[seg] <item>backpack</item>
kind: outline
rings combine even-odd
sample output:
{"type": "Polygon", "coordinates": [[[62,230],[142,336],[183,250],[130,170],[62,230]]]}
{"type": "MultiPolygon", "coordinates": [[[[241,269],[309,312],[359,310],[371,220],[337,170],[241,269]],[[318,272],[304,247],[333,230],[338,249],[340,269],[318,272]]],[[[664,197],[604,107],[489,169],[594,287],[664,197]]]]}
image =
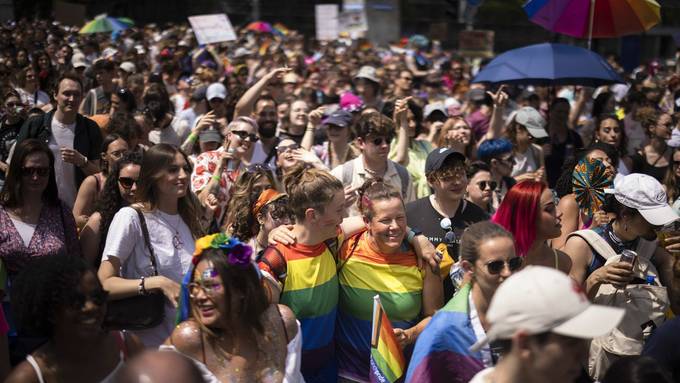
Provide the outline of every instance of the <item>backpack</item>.
{"type": "MultiPolygon", "coordinates": [[[[410,179],[410,177],[406,168],[397,163],[393,163],[396,169],[401,182],[401,194],[403,199],[406,200],[408,191],[408,186],[410,179]]],[[[342,165],[342,183],[346,186],[352,184],[352,178],[354,167],[354,160],[350,160],[342,165]]]]}
{"type": "MultiPolygon", "coordinates": [[[[593,339],[590,346],[588,367],[590,376],[596,380],[601,380],[611,364],[622,356],[641,354],[644,343],[653,330],[664,322],[666,312],[670,305],[667,289],[660,284],[658,271],[649,259],[653,253],[652,245],[656,248],[656,242],[641,240],[637,249],[639,254],[633,268],[634,281],[641,280],[639,284],[631,283],[621,290],[610,284],[603,284],[599,287],[593,300],[595,304],[624,308],[626,312],[621,322],[608,334],[593,339]],[[645,279],[649,276],[654,276],[654,284],[647,284],[645,279]]],[[[606,259],[605,265],[617,262],[621,259],[606,241],[592,230],[581,230],[571,234],[580,237],[587,241],[593,250],[606,259]]]]}

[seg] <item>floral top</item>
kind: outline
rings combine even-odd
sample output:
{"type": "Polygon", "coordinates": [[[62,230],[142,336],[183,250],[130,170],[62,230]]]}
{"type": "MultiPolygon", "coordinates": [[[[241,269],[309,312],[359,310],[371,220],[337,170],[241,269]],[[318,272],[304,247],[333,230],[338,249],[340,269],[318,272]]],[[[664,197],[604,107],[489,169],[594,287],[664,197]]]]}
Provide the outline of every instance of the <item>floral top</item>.
{"type": "Polygon", "coordinates": [[[19,233],[15,227],[5,207],[0,205],[0,256],[10,276],[17,275],[31,258],[36,257],[64,254],[81,256],[80,246],[77,237],[75,221],[70,209],[62,203],[60,207],[44,205],[41,211],[37,226],[28,247],[26,247],[19,233]]]}
{"type": "MultiPolygon", "coordinates": [[[[211,179],[219,165],[221,160],[221,153],[225,150],[222,148],[202,153],[196,158],[191,178],[191,188],[193,192],[198,194],[210,183],[211,179]]],[[[215,212],[215,217],[220,224],[226,209],[229,200],[232,186],[234,181],[238,175],[238,170],[234,171],[228,171],[227,168],[224,168],[221,175],[219,192],[216,196],[219,202],[218,208],[215,212]]]]}

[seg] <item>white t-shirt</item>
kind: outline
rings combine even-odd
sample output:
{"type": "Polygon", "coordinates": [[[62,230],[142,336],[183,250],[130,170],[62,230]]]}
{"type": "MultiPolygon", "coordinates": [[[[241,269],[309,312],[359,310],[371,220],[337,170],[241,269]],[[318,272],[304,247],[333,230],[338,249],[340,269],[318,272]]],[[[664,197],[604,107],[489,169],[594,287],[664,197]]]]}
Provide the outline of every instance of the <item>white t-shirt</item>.
{"type": "Polygon", "coordinates": [[[54,155],[55,159],[54,165],[55,169],[55,175],[60,199],[65,202],[68,206],[72,208],[74,204],[77,195],[77,191],[75,181],[75,165],[63,161],[60,148],[63,147],[73,149],[76,123],[66,124],[59,122],[56,118],[52,118],[51,127],[51,133],[48,143],[50,149],[54,155]]]}
{"type": "MultiPolygon", "coordinates": [[[[159,275],[164,276],[180,284],[185,273],[189,270],[193,253],[195,248],[194,239],[189,228],[178,215],[171,215],[155,210],[144,215],[150,239],[150,243],[154,250],[157,261],[159,275]],[[176,249],[173,245],[173,238],[178,231],[181,242],[180,248],[176,249]]],[[[137,212],[132,207],[123,207],[114,217],[110,226],[103,255],[102,261],[115,257],[119,259],[121,266],[120,276],[127,279],[137,279],[143,276],[148,277],[153,276],[153,270],[146,245],[143,236],[137,212]]],[[[170,335],[174,327],[175,309],[170,303],[166,301],[164,323],[154,328],[135,332],[141,339],[146,346],[156,348],[170,335]]]]}
{"type": "Polygon", "coordinates": [[[176,116],[174,116],[169,126],[162,129],[152,129],[148,134],[148,140],[154,144],[164,143],[173,145],[179,147],[187,138],[191,131],[187,121],[176,116]]]}
{"type": "Polygon", "coordinates": [[[29,109],[35,107],[41,107],[51,102],[50,96],[46,93],[40,90],[30,93],[20,88],[16,88],[21,98],[22,103],[29,109]]]}
{"type": "Polygon", "coordinates": [[[30,224],[14,218],[10,216],[12,222],[19,234],[25,246],[25,247],[29,247],[32,238],[36,228],[37,224],[30,224]]]}
{"type": "Polygon", "coordinates": [[[491,383],[490,376],[494,370],[494,367],[490,367],[483,370],[477,373],[472,379],[469,383],[491,383]]]}
{"type": "MultiPolygon", "coordinates": [[[[468,295],[469,305],[469,315],[472,327],[475,335],[478,340],[485,338],[486,334],[482,325],[471,294],[468,295]]],[[[486,367],[492,367],[494,363],[490,347],[487,343],[480,351],[485,368],[486,367]]]]}
{"type": "MultiPolygon", "coordinates": [[[[267,157],[268,153],[264,151],[264,148],[261,141],[258,140],[254,145],[252,156],[250,162],[252,164],[259,164],[264,163],[267,157]]],[[[276,157],[274,154],[270,160],[268,164],[272,170],[276,169],[276,157]]]]}

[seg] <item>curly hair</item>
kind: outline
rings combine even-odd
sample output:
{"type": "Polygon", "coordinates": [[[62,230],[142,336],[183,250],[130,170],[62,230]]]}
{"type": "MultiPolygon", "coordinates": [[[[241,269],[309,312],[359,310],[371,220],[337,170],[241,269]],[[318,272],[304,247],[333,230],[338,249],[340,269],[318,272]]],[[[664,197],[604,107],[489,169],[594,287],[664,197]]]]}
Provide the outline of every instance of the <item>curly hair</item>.
{"type": "Polygon", "coordinates": [[[121,170],[127,166],[132,164],[141,166],[143,157],[143,152],[139,151],[131,151],[125,155],[119,160],[114,163],[111,173],[107,177],[103,187],[95,209],[101,216],[100,232],[101,232],[100,250],[102,251],[109,228],[115,214],[123,207],[127,204],[121,195],[118,186],[118,178],[121,170]]]}
{"type": "Polygon", "coordinates": [[[225,221],[224,229],[229,229],[231,235],[236,237],[245,242],[257,235],[257,219],[252,212],[252,207],[257,200],[262,190],[255,190],[254,186],[257,182],[266,178],[269,181],[272,188],[276,185],[272,172],[264,167],[256,167],[251,170],[241,173],[235,183],[231,197],[228,204],[227,213],[225,221]]]}
{"type": "Polygon", "coordinates": [[[19,334],[27,336],[48,338],[53,336],[56,317],[62,307],[70,302],[83,276],[89,269],[83,258],[66,255],[54,255],[33,259],[14,280],[11,292],[12,311],[15,317],[19,334]]]}

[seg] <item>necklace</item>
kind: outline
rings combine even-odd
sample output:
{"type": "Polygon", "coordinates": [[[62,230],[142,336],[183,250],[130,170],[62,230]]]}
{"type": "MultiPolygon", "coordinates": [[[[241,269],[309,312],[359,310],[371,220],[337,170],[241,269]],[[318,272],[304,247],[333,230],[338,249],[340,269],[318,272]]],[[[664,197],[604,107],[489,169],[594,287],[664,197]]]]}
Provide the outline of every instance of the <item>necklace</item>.
{"type": "Polygon", "coordinates": [[[181,216],[177,216],[177,223],[174,225],[170,224],[163,216],[163,213],[159,211],[159,214],[157,215],[170,229],[174,230],[175,234],[173,236],[172,243],[174,248],[177,249],[181,248],[184,243],[181,239],[180,234],[177,228],[178,227],[181,220],[181,216]]]}

